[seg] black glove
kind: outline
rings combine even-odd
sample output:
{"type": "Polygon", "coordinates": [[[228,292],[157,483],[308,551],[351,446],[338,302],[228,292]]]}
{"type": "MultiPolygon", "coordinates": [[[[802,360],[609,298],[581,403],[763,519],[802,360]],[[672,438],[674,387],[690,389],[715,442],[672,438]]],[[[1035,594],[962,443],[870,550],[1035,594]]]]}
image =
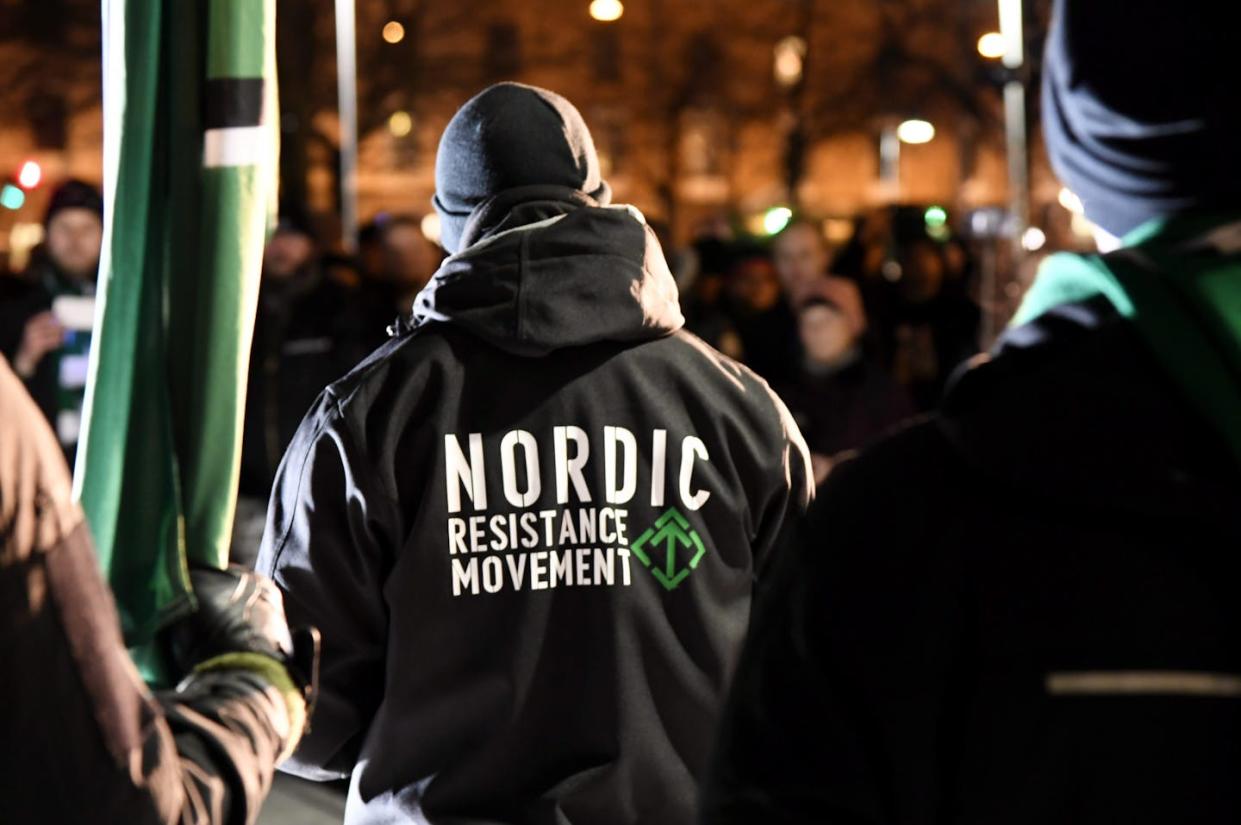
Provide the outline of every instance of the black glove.
{"type": "Polygon", "coordinates": [[[199,607],[192,615],[169,628],[166,637],[171,664],[182,675],[190,673],[203,662],[228,653],[255,653],[270,657],[282,664],[303,694],[308,706],[312,705],[318,679],[319,635],[317,629],[309,628],[291,634],[287,625],[280,593],[270,579],[253,571],[234,566],[224,570],[205,567],[192,568],[189,577],[199,607]]]}

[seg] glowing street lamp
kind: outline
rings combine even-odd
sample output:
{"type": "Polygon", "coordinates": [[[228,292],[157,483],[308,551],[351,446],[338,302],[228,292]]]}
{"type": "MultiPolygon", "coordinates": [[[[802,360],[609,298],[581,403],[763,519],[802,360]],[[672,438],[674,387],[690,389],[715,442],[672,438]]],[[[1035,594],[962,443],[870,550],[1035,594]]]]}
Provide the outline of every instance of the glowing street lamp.
{"type": "Polygon", "coordinates": [[[37,187],[42,179],[42,170],[40,165],[37,161],[31,160],[26,160],[20,168],[17,178],[21,187],[28,190],[37,187]]]}
{"type": "Polygon", "coordinates": [[[619,19],[623,15],[624,7],[620,0],[592,0],[589,6],[589,12],[591,17],[596,20],[602,22],[613,22],[619,19]]]}
{"type": "Polygon", "coordinates": [[[782,86],[789,87],[795,86],[802,79],[804,62],[807,49],[806,41],[802,38],[797,36],[788,36],[778,42],[774,49],[774,73],[776,81],[782,86]]]}
{"type": "Polygon", "coordinates": [[[935,128],[929,121],[918,119],[909,119],[902,122],[897,126],[896,135],[901,142],[914,145],[927,143],[934,139],[936,133],[935,128]]]}
{"type": "Polygon", "coordinates": [[[1021,244],[1024,249],[1031,252],[1037,251],[1043,248],[1046,243],[1046,233],[1038,227],[1032,226],[1026,229],[1021,238],[1021,244]]]}
{"type": "Polygon", "coordinates": [[[382,36],[385,41],[390,44],[396,44],[402,41],[405,35],[405,30],[403,25],[397,21],[393,20],[386,23],[382,30],[382,36]]]}
{"type": "Polygon", "coordinates": [[[982,35],[977,42],[977,49],[979,54],[983,57],[989,59],[999,59],[1003,57],[1007,51],[1007,42],[1003,34],[999,32],[989,32],[982,35]]]}
{"type": "Polygon", "coordinates": [[[793,215],[792,210],[786,206],[776,206],[767,210],[763,215],[762,221],[763,231],[769,235],[774,235],[778,233],[786,227],[790,221],[793,215]]]}
{"type": "Polygon", "coordinates": [[[400,138],[409,135],[412,130],[413,123],[411,115],[405,111],[396,111],[388,118],[388,129],[393,136],[400,138]]]}

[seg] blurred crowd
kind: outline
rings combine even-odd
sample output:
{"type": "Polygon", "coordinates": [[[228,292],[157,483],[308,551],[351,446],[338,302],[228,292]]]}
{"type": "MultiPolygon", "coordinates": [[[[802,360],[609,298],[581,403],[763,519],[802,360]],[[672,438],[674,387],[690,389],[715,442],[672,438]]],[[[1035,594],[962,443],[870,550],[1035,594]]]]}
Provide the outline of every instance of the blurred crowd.
{"type": "Polygon", "coordinates": [[[746,364],[775,388],[793,414],[811,450],[818,482],[823,481],[834,457],[865,444],[910,415],[933,408],[952,370],[978,350],[980,311],[971,296],[973,270],[965,246],[953,239],[938,240],[928,234],[921,209],[898,207],[876,211],[858,219],[853,237],[839,249],[831,249],[818,223],[796,218],[766,243],[733,237],[726,223],[716,222],[706,229],[685,253],[676,257],[687,328],[723,352],[746,364]]]}
{"type": "MultiPolygon", "coordinates": [[[[862,446],[905,418],[933,408],[951,372],[978,349],[980,312],[973,298],[974,267],[966,245],[946,233],[929,232],[921,208],[896,205],[857,218],[851,239],[833,249],[818,222],[796,217],[772,238],[756,238],[736,232],[726,219],[704,222],[688,247],[670,252],[689,330],[765,378],[784,399],[812,450],[817,482],[823,480],[836,457],[862,446]]],[[[382,213],[360,230],[357,255],[346,257],[331,249],[309,215],[297,208],[284,208],[265,251],[249,373],[238,511],[239,546],[255,546],[276,468],[301,419],[321,389],[350,370],[386,339],[388,327],[405,314],[442,261],[443,251],[424,234],[420,215],[382,213]]],[[[103,201],[96,187],[73,179],[54,191],[44,222],[44,238],[23,270],[0,275],[0,348],[48,418],[72,463],[80,429],[102,235],[103,201]]]]}

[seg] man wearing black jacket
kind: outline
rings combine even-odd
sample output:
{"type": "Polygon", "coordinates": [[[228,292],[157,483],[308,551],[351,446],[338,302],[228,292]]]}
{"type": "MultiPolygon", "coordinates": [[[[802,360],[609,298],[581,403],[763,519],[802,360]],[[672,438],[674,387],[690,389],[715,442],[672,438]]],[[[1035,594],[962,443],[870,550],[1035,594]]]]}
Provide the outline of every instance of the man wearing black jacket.
{"type": "Polygon", "coordinates": [[[0,277],[0,354],[4,355],[48,420],[72,465],[75,457],[84,398],[91,333],[90,327],[103,228],[103,200],[97,188],[82,181],[70,179],[55,189],[50,198],[44,222],[45,242],[34,250],[27,270],[19,277],[0,277]]]}
{"type": "Polygon", "coordinates": [[[447,127],[438,152],[436,198],[449,257],[416,301],[412,323],[350,375],[327,389],[295,438],[276,481],[259,567],[276,578],[294,622],[312,621],[325,635],[321,698],[312,731],[285,769],[309,778],[352,777],[346,820],[351,823],[689,823],[717,714],[747,625],[752,588],[786,519],[809,498],[807,450],[784,408],[761,380],[683,331],[675,286],[652,230],[632,207],[611,207],[587,127],[569,101],[542,89],[508,83],[490,87],[466,104],[447,127]]]}
{"type": "Polygon", "coordinates": [[[729,823],[1234,823],[1241,820],[1241,553],[1241,162],[1234,143],[1241,126],[1234,66],[1241,36],[1238,6],[1196,0],[1171,6],[1154,0],[1068,0],[1056,3],[1044,66],[1043,121],[1049,153],[1060,176],[1081,198],[1108,255],[1049,257],[992,359],[966,372],[950,390],[940,412],[835,469],[762,602],[738,672],[704,797],[702,823],[729,823]]]}

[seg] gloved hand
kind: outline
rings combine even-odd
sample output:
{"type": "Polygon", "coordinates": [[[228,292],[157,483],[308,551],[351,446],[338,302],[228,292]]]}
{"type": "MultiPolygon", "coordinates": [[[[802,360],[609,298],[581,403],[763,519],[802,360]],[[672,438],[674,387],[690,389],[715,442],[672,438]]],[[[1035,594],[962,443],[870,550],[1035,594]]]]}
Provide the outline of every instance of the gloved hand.
{"type": "Polygon", "coordinates": [[[199,607],[192,615],[170,628],[168,637],[173,664],[183,673],[191,671],[202,662],[226,653],[259,653],[281,661],[292,652],[293,644],[284,614],[281,594],[270,580],[252,571],[237,566],[222,570],[198,566],[190,570],[190,582],[199,607]]]}
{"type": "Polygon", "coordinates": [[[285,695],[295,734],[299,736],[312,708],[318,679],[319,633],[312,627],[291,634],[287,625],[280,592],[271,580],[253,571],[238,567],[223,570],[201,567],[190,570],[191,585],[198,603],[195,613],[169,628],[166,637],[170,660],[177,672],[188,675],[230,668],[249,670],[263,676],[285,695]]]}

